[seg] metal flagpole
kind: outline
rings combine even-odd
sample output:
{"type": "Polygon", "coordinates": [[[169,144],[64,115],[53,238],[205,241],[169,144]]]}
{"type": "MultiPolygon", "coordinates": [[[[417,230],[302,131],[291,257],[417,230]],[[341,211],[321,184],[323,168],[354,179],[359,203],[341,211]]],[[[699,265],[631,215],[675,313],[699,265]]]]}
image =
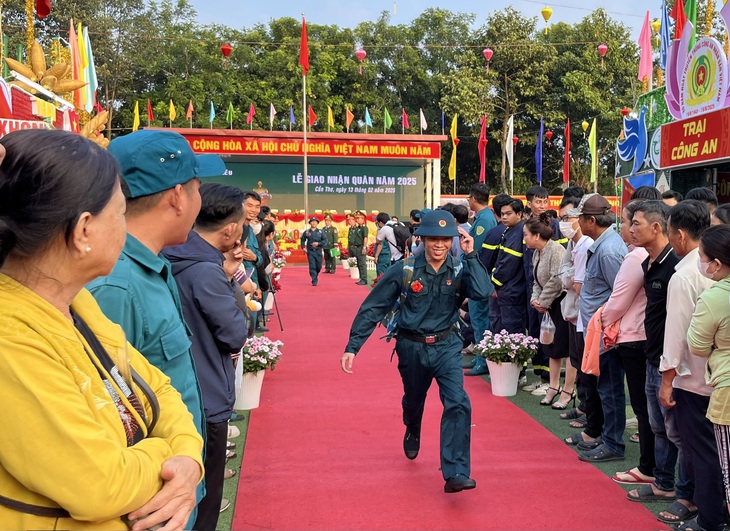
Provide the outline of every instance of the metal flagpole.
{"type": "MultiPolygon", "coordinates": [[[[303,165],[304,173],[303,171],[304,195],[304,209],[305,219],[309,214],[308,181],[308,165],[307,142],[307,107],[306,84],[306,74],[303,72],[303,165]]],[[[302,19],[305,20],[303,12],[302,14],[302,19]]]]}

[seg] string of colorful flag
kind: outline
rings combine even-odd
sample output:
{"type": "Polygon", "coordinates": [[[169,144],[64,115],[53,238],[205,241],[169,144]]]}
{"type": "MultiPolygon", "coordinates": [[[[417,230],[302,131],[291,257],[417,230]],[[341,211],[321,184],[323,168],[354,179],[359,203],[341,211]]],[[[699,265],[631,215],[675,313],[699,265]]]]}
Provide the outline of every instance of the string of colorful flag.
{"type": "MultiPolygon", "coordinates": [[[[387,108],[383,108],[383,133],[393,128],[394,122],[387,108]]],[[[375,127],[369,110],[366,106],[361,122],[365,127],[365,132],[375,127]]],[[[401,129],[403,134],[411,128],[409,116],[405,108],[401,108],[401,129]]],[[[139,102],[135,101],[132,130],[137,131],[141,124],[139,102]]],[[[312,125],[318,125],[318,116],[313,107],[309,104],[307,114],[309,131],[312,125]]],[[[327,106],[327,116],[326,123],[328,132],[335,127],[335,116],[331,106],[327,106]]],[[[350,108],[345,107],[345,127],[349,133],[354,119],[355,115],[350,108]]],[[[230,102],[226,111],[226,122],[232,127],[237,112],[230,102]]],[[[256,114],[256,109],[252,101],[246,116],[246,124],[253,130],[253,119],[256,114]]],[[[270,130],[273,130],[278,112],[273,103],[270,103],[269,112],[269,120],[270,130]]],[[[419,130],[421,134],[428,129],[428,124],[423,110],[419,108],[419,130]]],[[[172,98],[169,103],[169,111],[168,116],[170,126],[177,118],[177,110],[172,98]]],[[[190,100],[186,109],[185,119],[189,121],[191,128],[195,108],[192,100],[190,100]]],[[[147,99],[147,123],[148,127],[155,120],[151,100],[147,99]]],[[[289,131],[297,124],[293,105],[289,107],[289,131]]],[[[211,128],[216,115],[214,102],[210,101],[210,107],[208,119],[211,128]]],[[[442,110],[442,133],[444,126],[444,114],[442,110]]]]}

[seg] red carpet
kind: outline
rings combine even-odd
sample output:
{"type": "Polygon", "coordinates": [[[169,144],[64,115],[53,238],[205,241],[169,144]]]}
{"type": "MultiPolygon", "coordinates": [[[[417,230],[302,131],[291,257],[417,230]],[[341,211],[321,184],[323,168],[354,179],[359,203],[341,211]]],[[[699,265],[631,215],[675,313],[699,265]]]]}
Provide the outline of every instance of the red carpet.
{"type": "Polygon", "coordinates": [[[343,374],[339,366],[352,318],[369,289],[356,285],[339,266],[336,275],[320,275],[319,287],[311,287],[306,267],[287,267],[282,274],[283,288],[276,296],[286,332],[280,333],[276,317],[270,324],[270,337],[285,341],[284,356],[275,371],[266,374],[260,408],[252,411],[233,522],[233,530],[289,529],[348,530],[392,529],[599,530],[649,530],[666,529],[643,505],[627,501],[625,491],[594,467],[578,461],[575,452],[508,400],[491,396],[489,385],[479,378],[466,381],[472,404],[472,476],[478,484],[475,490],[445,495],[439,468],[438,437],[441,408],[435,383],[430,391],[424,419],[421,452],[415,461],[406,460],[402,450],[403,427],[400,406],[402,391],[395,358],[390,362],[391,345],[379,340],[382,330],[378,328],[355,361],[352,375],[343,374]]]}

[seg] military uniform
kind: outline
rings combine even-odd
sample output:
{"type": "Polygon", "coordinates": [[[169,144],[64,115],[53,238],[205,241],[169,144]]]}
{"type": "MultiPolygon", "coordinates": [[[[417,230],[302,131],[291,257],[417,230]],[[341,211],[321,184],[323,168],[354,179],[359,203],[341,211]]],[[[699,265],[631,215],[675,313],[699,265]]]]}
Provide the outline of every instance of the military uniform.
{"type": "Polygon", "coordinates": [[[336,260],[331,251],[337,246],[338,240],[338,231],[336,227],[332,226],[324,226],[321,230],[326,237],[327,241],[323,248],[324,252],[325,266],[325,273],[330,273],[334,274],[336,270],[336,260]]]}
{"type": "Polygon", "coordinates": [[[356,224],[349,228],[348,235],[348,248],[349,256],[356,258],[361,283],[367,283],[367,275],[366,254],[363,253],[364,242],[367,240],[369,233],[367,226],[356,224]]]}
{"type": "MultiPolygon", "coordinates": [[[[482,247],[488,233],[491,230],[497,225],[496,219],[492,210],[485,207],[476,214],[470,233],[474,240],[474,247],[478,252],[482,247]]],[[[482,339],[485,331],[490,329],[489,314],[489,307],[490,299],[479,301],[470,299],[468,305],[472,325],[474,329],[475,337],[479,342],[482,339]]]]}
{"type": "MultiPolygon", "coordinates": [[[[444,409],[441,422],[441,468],[443,476],[447,481],[445,492],[454,492],[473,487],[477,484],[470,478],[470,451],[471,405],[463,386],[463,378],[461,353],[462,343],[453,328],[459,316],[459,305],[466,297],[476,300],[486,300],[493,290],[486,270],[473,250],[459,261],[448,256],[437,272],[428,264],[425,252],[413,257],[413,275],[399,314],[395,350],[399,358],[398,367],[403,382],[404,394],[402,399],[403,421],[407,428],[404,449],[411,460],[416,457],[420,443],[420,430],[426,395],[432,380],[436,379],[444,409]],[[407,447],[409,434],[417,438],[415,453],[407,447]],[[449,483],[456,477],[463,478],[455,487],[449,483]]],[[[365,300],[354,319],[346,352],[356,354],[378,324],[392,308],[401,295],[406,261],[398,261],[390,267],[365,300]]],[[[450,217],[452,232],[444,235],[451,237],[456,231],[456,225],[450,213],[438,210],[431,214],[439,221],[450,217]]],[[[439,236],[428,231],[427,216],[415,234],[422,230],[425,236],[439,236]]]]}
{"type": "MultiPolygon", "coordinates": [[[[312,228],[311,224],[309,229],[305,230],[301,237],[301,247],[306,250],[309,267],[309,273],[312,280],[312,285],[316,286],[318,282],[318,275],[322,267],[322,250],[327,241],[327,239],[323,231],[317,228],[312,228]],[[316,246],[312,245],[315,243],[319,244],[316,246]]],[[[318,218],[311,218],[310,223],[314,221],[318,218]]]]}

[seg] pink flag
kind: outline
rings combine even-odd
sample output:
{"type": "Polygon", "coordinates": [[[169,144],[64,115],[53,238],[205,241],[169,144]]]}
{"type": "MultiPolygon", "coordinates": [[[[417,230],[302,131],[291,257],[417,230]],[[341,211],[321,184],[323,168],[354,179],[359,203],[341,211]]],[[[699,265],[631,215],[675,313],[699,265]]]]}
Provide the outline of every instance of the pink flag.
{"type": "Polygon", "coordinates": [[[638,71],[638,77],[639,81],[643,81],[645,79],[651,79],[653,67],[652,58],[652,53],[651,38],[652,30],[650,24],[649,12],[647,10],[638,42],[640,49],[640,61],[638,71]]]}
{"type": "Polygon", "coordinates": [[[486,148],[488,141],[486,137],[486,127],[487,119],[486,114],[482,116],[481,125],[481,130],[479,139],[478,144],[478,151],[480,162],[480,167],[479,182],[485,183],[486,157],[486,148]]]}
{"type": "Polygon", "coordinates": [[[564,132],[565,140],[565,149],[563,171],[563,182],[568,183],[570,182],[570,122],[569,118],[568,118],[564,132]]]}
{"type": "Polygon", "coordinates": [[[251,102],[249,111],[247,116],[246,121],[247,124],[251,124],[256,113],[253,103],[251,102]]]}
{"type": "MultiPolygon", "coordinates": [[[[80,52],[78,46],[78,38],[74,26],[73,19],[70,20],[69,41],[71,68],[71,78],[75,80],[80,79],[81,71],[82,70],[80,52]]],[[[78,89],[73,91],[72,92],[71,102],[79,109],[84,107],[82,91],[78,89]]]]}

